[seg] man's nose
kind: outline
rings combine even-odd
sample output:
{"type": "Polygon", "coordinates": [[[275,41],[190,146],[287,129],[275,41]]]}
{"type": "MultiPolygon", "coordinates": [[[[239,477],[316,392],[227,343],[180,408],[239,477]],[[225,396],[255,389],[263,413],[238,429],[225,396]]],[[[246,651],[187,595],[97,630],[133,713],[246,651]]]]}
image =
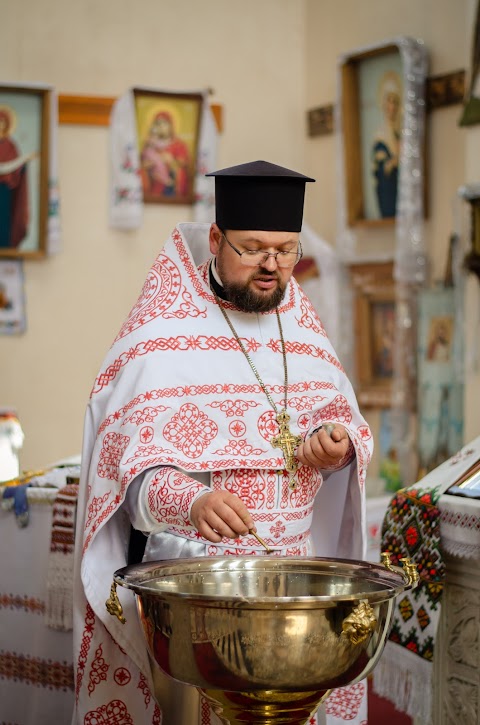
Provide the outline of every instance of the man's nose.
{"type": "Polygon", "coordinates": [[[277,261],[276,254],[271,252],[264,262],[263,266],[268,269],[273,270],[277,267],[277,261]]]}

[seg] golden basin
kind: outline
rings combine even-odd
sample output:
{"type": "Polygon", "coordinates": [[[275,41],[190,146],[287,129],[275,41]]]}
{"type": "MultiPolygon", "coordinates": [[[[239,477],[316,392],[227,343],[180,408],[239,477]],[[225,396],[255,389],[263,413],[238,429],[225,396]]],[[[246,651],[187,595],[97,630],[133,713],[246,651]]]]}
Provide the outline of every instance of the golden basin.
{"type": "Polygon", "coordinates": [[[390,627],[395,597],[414,586],[418,577],[410,562],[401,568],[367,562],[313,557],[254,557],[208,557],[152,562],[126,567],[115,572],[114,582],[135,591],[138,611],[151,659],[171,678],[195,686],[210,700],[212,708],[224,723],[304,724],[330,690],[357,682],[373,670],[382,652],[390,627]]]}

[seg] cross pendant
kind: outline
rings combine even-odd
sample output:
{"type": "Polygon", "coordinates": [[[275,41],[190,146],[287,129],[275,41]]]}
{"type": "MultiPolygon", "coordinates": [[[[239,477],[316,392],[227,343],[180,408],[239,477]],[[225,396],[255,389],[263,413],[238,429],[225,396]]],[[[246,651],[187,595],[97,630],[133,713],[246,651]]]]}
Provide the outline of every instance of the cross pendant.
{"type": "Polygon", "coordinates": [[[292,490],[296,487],[296,483],[294,475],[298,466],[297,460],[295,457],[295,449],[303,440],[301,436],[292,434],[289,428],[290,415],[284,410],[277,414],[277,421],[280,427],[280,434],[271,439],[272,446],[276,448],[281,448],[285,461],[285,468],[291,475],[289,485],[292,490]]]}

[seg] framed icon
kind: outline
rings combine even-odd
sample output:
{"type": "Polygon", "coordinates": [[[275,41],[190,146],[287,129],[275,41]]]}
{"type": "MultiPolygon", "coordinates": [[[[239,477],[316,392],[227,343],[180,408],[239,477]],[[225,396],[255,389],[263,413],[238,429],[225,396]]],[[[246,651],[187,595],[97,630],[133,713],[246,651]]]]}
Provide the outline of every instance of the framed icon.
{"type": "Polygon", "coordinates": [[[8,85],[0,86],[0,257],[10,257],[32,258],[45,256],[48,216],[48,187],[50,90],[37,88],[8,85]]]}
{"type": "Polygon", "coordinates": [[[171,93],[134,89],[140,163],[144,202],[150,203],[190,204],[194,202],[194,182],[196,170],[197,154],[203,96],[199,94],[171,93]]]}

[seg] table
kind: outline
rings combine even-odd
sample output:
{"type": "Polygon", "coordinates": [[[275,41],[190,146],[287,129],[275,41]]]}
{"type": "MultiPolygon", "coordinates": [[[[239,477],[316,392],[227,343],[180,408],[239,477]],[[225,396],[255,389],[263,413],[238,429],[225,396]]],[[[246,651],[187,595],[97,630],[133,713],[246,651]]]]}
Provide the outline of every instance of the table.
{"type": "Polygon", "coordinates": [[[12,511],[0,511],[0,723],[21,725],[70,725],[74,702],[72,632],[56,631],[46,626],[44,619],[46,596],[46,581],[53,505],[58,489],[40,488],[28,488],[27,493],[30,515],[28,526],[20,529],[12,511]]]}
{"type": "MultiPolygon", "coordinates": [[[[13,723],[19,725],[70,725],[74,699],[73,676],[72,632],[57,631],[47,627],[44,621],[46,596],[46,585],[53,505],[58,489],[40,488],[28,488],[27,493],[30,514],[28,527],[19,528],[13,512],[0,510],[0,538],[2,554],[0,568],[0,723],[13,723]]],[[[367,499],[367,560],[380,561],[380,532],[384,514],[391,497],[386,495],[367,499]]]]}
{"type": "Polygon", "coordinates": [[[444,494],[439,501],[441,516],[441,536],[446,568],[446,575],[434,662],[434,677],[433,722],[437,725],[449,725],[454,722],[460,722],[466,725],[480,725],[480,653],[479,642],[480,620],[480,501],[444,494]]]}
{"type": "Polygon", "coordinates": [[[371,497],[367,496],[366,501],[366,521],[367,541],[366,560],[371,562],[380,563],[381,536],[382,524],[389,504],[394,493],[390,493],[371,497]]]}

